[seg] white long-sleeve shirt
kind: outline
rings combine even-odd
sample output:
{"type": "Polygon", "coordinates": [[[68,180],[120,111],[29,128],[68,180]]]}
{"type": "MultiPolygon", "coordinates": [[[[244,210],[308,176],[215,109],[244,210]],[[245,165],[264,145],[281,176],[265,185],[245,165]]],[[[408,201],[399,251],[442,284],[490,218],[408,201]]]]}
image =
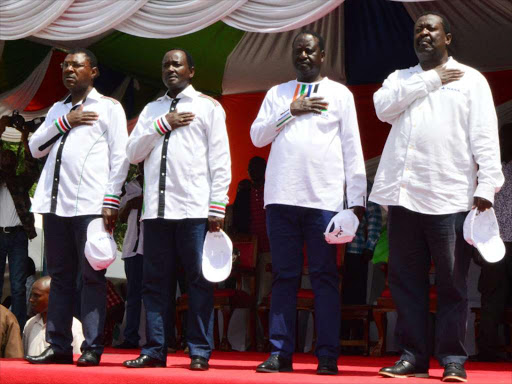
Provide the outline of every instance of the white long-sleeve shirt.
{"type": "Polygon", "coordinates": [[[84,111],[95,111],[100,117],[92,126],[84,125],[71,128],[65,117],[72,109],[71,96],[63,102],[56,102],[49,111],[44,124],[34,133],[29,142],[29,146],[33,157],[38,158],[48,155],[46,162],[37,186],[30,211],[40,213],[54,213],[59,216],[66,217],[95,214],[101,214],[102,207],[119,209],[121,189],[127,175],[129,165],[125,150],[128,136],[125,114],[120,102],[102,95],[93,89],[87,96],[83,103],[84,111]]]}
{"type": "Polygon", "coordinates": [[[384,206],[398,205],[422,214],[447,214],[471,210],[474,197],[478,196],[493,202],[495,194],[504,182],[500,161],[497,122],[496,114],[490,89],[486,80],[478,71],[449,58],[445,67],[462,70],[465,74],[460,80],[443,85],[435,70],[423,71],[420,65],[404,70],[397,70],[388,77],[374,96],[376,112],[380,120],[392,124],[381,158],[370,197],[371,201],[384,206]]]}
{"type": "Polygon", "coordinates": [[[256,119],[251,126],[251,136],[254,146],[261,147],[272,144],[266,172],[264,200],[266,206],[270,204],[280,204],[334,211],[341,211],[344,207],[344,188],[346,184],[347,203],[349,207],[366,205],[366,175],[353,96],[346,86],[323,77],[321,81],[314,83],[301,83],[295,80],[275,86],[268,91],[256,119]],[[312,97],[323,97],[329,104],[326,110],[320,115],[308,114],[295,117],[290,114],[290,103],[302,94],[312,97]]]}
{"type": "MultiPolygon", "coordinates": [[[[143,255],[143,222],[140,221],[141,214],[138,209],[133,209],[128,213],[127,223],[127,227],[123,243],[122,252],[122,259],[132,257],[138,254],[143,255]]],[[[121,209],[131,200],[143,194],[143,189],[136,178],[125,185],[125,193],[121,198],[121,203],[120,207],[121,209]]]]}
{"type": "Polygon", "coordinates": [[[148,104],[142,112],[136,126],[128,139],[127,152],[130,163],[138,163],[144,160],[144,201],[142,219],[164,218],[169,219],[204,218],[211,216],[224,217],[228,198],[227,194],[231,178],[231,166],[228,137],[225,122],[225,113],[221,105],[215,100],[198,92],[190,85],[173,100],[167,94],[156,101],[148,104]],[[164,117],[173,107],[179,112],[193,112],[195,117],[190,125],[172,130],[164,117]]]}

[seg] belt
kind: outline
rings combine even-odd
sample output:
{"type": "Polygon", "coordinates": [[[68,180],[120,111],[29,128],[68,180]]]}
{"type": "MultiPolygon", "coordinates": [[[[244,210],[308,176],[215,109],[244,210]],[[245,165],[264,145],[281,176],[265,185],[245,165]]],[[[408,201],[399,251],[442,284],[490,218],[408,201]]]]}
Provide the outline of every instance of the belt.
{"type": "Polygon", "coordinates": [[[21,226],[2,227],[0,227],[0,232],[7,233],[7,234],[11,233],[15,233],[23,230],[24,229],[23,226],[19,225],[21,226]]]}

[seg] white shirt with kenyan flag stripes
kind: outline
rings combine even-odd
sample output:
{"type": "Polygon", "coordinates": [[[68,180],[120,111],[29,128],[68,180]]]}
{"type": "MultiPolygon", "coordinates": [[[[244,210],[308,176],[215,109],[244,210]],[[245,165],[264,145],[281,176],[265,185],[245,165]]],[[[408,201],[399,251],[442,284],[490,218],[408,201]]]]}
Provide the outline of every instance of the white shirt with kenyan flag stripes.
{"type": "Polygon", "coordinates": [[[36,158],[48,156],[37,186],[31,210],[38,213],[51,213],[65,217],[95,214],[101,214],[102,207],[119,208],[121,190],[127,175],[129,165],[125,149],[128,136],[124,110],[118,101],[102,95],[93,89],[87,96],[83,103],[84,111],[95,111],[100,117],[92,126],[84,125],[71,128],[65,117],[76,106],[72,106],[71,97],[54,104],[48,113],[44,124],[34,133],[29,142],[31,153],[36,158]]]}
{"type": "Polygon", "coordinates": [[[215,100],[198,92],[190,85],[173,100],[167,94],[146,106],[139,117],[137,124],[129,138],[127,148],[127,155],[130,162],[137,163],[144,161],[144,202],[142,219],[162,218],[167,219],[204,218],[211,216],[224,217],[228,198],[227,194],[231,178],[231,166],[229,144],[225,121],[225,113],[221,105],[215,100]],[[190,125],[172,130],[164,117],[171,109],[181,112],[192,112],[196,117],[190,125]]]}

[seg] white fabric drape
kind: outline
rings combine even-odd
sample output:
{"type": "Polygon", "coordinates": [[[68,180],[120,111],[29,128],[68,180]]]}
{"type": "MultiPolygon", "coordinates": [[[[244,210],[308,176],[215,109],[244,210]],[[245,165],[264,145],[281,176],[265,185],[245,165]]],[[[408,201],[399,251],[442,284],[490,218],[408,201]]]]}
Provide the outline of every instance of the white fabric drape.
{"type": "Polygon", "coordinates": [[[301,27],[314,21],[326,15],[345,1],[343,0],[251,0],[223,19],[225,23],[235,28],[250,32],[271,33],[289,31],[301,27]]]}
{"type": "Polygon", "coordinates": [[[27,79],[21,84],[15,88],[0,95],[0,116],[9,114],[14,110],[22,111],[31,101],[39,88],[48,68],[53,51],[50,51],[45,58],[35,69],[27,79]]]}
{"type": "Polygon", "coordinates": [[[248,0],[232,0],[228,1],[210,0],[150,0],[129,18],[115,28],[122,32],[129,34],[147,38],[169,38],[192,33],[202,29],[220,20],[245,4],[248,0]]]}
{"type": "Polygon", "coordinates": [[[36,33],[35,36],[45,39],[64,40],[73,40],[84,39],[104,32],[116,26],[140,9],[148,0],[131,0],[127,1],[109,0],[75,0],[61,16],[45,28],[36,33]]]}
{"type": "Polygon", "coordinates": [[[75,0],[61,0],[57,1],[51,0],[2,0],[0,3],[0,40],[11,40],[20,39],[32,35],[36,33],[50,24],[63,14],[75,0]]]}

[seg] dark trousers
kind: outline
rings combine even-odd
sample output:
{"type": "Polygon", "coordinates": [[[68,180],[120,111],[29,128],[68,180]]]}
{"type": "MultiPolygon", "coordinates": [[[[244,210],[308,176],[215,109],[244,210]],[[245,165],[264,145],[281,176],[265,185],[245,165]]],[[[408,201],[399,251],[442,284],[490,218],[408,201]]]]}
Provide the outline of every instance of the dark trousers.
{"type": "Polygon", "coordinates": [[[56,354],[72,354],[71,344],[73,339],[71,330],[73,317],[74,300],[76,293],[77,275],[80,268],[82,277],[81,298],[81,320],[85,339],[81,347],[82,351],[87,350],[92,350],[99,354],[103,353],[103,333],[106,311],[106,270],[95,271],[84,256],[84,249],[87,238],[87,227],[92,220],[101,216],[95,215],[89,215],[70,217],[62,217],[52,214],[45,214],[44,227],[45,244],[47,252],[47,266],[51,281],[47,322],[46,339],[56,354]]]}
{"type": "Polygon", "coordinates": [[[272,348],[272,354],[277,354],[290,359],[295,348],[295,336],[297,293],[300,283],[303,265],[303,247],[306,242],[309,273],[315,299],[315,323],[318,337],[315,355],[337,358],[339,353],[340,306],[339,281],[336,260],[336,246],[327,244],[323,233],[327,225],[336,212],[287,205],[273,204],[266,207],[267,228],[272,254],[272,271],[273,277],[272,286],[271,307],[269,316],[270,326],[269,337],[272,348]]]}
{"type": "Polygon", "coordinates": [[[467,283],[472,247],[463,239],[463,225],[467,212],[442,215],[430,215],[414,212],[399,206],[391,206],[388,213],[389,259],[388,281],[393,299],[397,307],[397,318],[398,339],[402,352],[401,359],[412,363],[419,369],[429,369],[428,328],[429,306],[429,272],[432,261],[434,263],[437,295],[437,309],[435,327],[435,345],[434,354],[442,366],[452,362],[464,364],[467,358],[467,354],[464,343],[466,333],[468,313],[467,283]]]}
{"type": "Polygon", "coordinates": [[[512,242],[505,242],[506,250],[505,256],[500,262],[494,263],[483,262],[478,287],[481,294],[481,318],[479,332],[479,337],[477,341],[479,354],[484,355],[490,358],[495,358],[500,345],[498,333],[498,329],[499,325],[502,321],[506,306],[510,303],[512,288],[512,242]]]}
{"type": "Polygon", "coordinates": [[[124,259],[124,264],[127,281],[126,314],[126,326],[124,330],[124,337],[125,341],[137,346],[139,342],[139,333],[142,299],[143,260],[143,255],[137,254],[135,255],[124,259]]]}
{"type": "Polygon", "coordinates": [[[28,238],[24,230],[19,230],[11,233],[5,233],[0,230],[0,299],[2,296],[6,259],[8,256],[11,294],[12,300],[12,311],[16,318],[22,331],[26,321],[27,314],[26,293],[26,286],[28,255],[28,238]]]}
{"type": "Polygon", "coordinates": [[[366,303],[368,276],[368,261],[364,259],[363,254],[350,253],[346,253],[344,259],[343,289],[342,297],[343,297],[342,304],[353,305],[362,305],[366,303]]]}
{"type": "Polygon", "coordinates": [[[187,323],[187,340],[191,356],[199,356],[209,359],[213,345],[213,284],[205,280],[202,274],[202,251],[207,228],[207,219],[187,219],[179,220],[151,219],[144,221],[144,257],[142,297],[146,311],[146,333],[147,343],[142,349],[141,353],[166,362],[167,352],[167,340],[170,293],[170,281],[176,280],[176,262],[178,258],[185,271],[188,286],[189,304],[187,323]]]}

